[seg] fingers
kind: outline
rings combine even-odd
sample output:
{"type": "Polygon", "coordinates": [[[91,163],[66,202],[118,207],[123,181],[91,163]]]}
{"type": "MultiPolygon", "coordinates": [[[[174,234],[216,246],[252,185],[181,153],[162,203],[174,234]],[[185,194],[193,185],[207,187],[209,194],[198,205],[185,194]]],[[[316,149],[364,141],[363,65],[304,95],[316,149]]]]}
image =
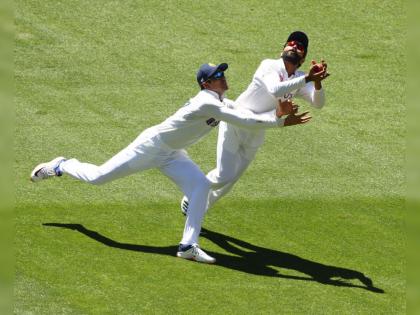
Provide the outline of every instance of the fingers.
{"type": "Polygon", "coordinates": [[[307,112],[300,115],[296,115],[292,114],[287,117],[285,121],[284,126],[291,126],[295,125],[308,123],[312,118],[311,116],[307,116],[305,115],[309,112],[307,112]],[[304,115],[306,116],[302,116],[303,115],[304,115]]]}
{"type": "Polygon", "coordinates": [[[298,115],[296,115],[296,117],[301,118],[306,115],[309,114],[309,111],[305,111],[307,112],[304,112],[298,115]]]}
{"type": "Polygon", "coordinates": [[[319,81],[321,81],[325,79],[329,76],[330,76],[330,73],[326,73],[324,74],[320,77],[319,81]]]}
{"type": "Polygon", "coordinates": [[[307,117],[303,117],[297,120],[296,123],[297,124],[304,124],[309,122],[312,118],[311,116],[305,116],[307,117]]]}
{"type": "Polygon", "coordinates": [[[300,123],[305,123],[309,122],[312,118],[312,116],[307,116],[303,118],[300,120],[300,123]]]}
{"type": "Polygon", "coordinates": [[[293,116],[293,118],[286,124],[290,126],[295,125],[308,123],[312,118],[311,116],[302,117],[302,118],[297,116],[293,116]]]}

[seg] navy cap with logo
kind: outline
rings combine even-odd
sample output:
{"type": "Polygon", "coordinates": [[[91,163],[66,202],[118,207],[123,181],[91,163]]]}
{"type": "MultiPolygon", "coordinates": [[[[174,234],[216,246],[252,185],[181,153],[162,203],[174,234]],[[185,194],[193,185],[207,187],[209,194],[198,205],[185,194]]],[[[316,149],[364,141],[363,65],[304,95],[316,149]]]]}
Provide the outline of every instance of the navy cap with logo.
{"type": "Polygon", "coordinates": [[[300,31],[295,31],[290,34],[287,40],[285,45],[289,42],[296,41],[303,45],[304,49],[304,56],[306,56],[308,50],[308,46],[309,40],[307,36],[304,32],[300,31]]]}
{"type": "Polygon", "coordinates": [[[200,86],[205,82],[211,78],[215,73],[219,72],[223,72],[228,69],[228,64],[226,63],[222,63],[218,65],[216,65],[211,63],[207,63],[202,65],[201,65],[197,73],[197,81],[200,86]]]}

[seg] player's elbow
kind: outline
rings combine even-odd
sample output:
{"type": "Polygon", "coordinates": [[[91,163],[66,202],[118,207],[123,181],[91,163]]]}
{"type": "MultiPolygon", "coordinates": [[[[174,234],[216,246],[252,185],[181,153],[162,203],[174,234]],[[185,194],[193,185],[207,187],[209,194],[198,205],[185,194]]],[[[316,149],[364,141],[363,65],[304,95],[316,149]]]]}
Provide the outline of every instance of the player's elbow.
{"type": "Polygon", "coordinates": [[[311,105],[316,108],[319,109],[323,108],[326,102],[325,95],[323,90],[318,90],[320,91],[316,91],[312,94],[311,101],[311,105]]]}
{"type": "Polygon", "coordinates": [[[319,109],[323,108],[326,102],[325,97],[326,96],[322,93],[316,93],[316,94],[312,96],[311,105],[316,108],[319,109]]]}

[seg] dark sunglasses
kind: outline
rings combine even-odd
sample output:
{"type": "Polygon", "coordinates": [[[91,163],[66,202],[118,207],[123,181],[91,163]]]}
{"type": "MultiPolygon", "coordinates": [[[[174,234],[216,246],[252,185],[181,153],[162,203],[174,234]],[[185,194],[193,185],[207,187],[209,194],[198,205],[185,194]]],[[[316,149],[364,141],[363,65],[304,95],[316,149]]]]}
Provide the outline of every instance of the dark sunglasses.
{"type": "Polygon", "coordinates": [[[220,71],[219,71],[215,73],[208,79],[211,80],[216,80],[224,77],[224,72],[220,71]]]}
{"type": "Polygon", "coordinates": [[[287,46],[295,47],[299,50],[301,51],[305,51],[305,47],[300,42],[296,41],[289,41],[288,43],[287,41],[287,46]]]}

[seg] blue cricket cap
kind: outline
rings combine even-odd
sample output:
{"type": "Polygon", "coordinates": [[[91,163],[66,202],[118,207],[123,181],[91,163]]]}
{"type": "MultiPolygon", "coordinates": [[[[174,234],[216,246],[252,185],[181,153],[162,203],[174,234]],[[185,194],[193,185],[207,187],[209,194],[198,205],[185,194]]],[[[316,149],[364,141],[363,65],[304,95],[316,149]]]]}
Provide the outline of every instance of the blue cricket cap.
{"type": "Polygon", "coordinates": [[[208,63],[201,65],[197,73],[197,81],[200,86],[210,78],[217,72],[222,71],[222,72],[228,69],[228,64],[226,63],[222,63],[218,65],[216,65],[211,63],[208,63]]]}

